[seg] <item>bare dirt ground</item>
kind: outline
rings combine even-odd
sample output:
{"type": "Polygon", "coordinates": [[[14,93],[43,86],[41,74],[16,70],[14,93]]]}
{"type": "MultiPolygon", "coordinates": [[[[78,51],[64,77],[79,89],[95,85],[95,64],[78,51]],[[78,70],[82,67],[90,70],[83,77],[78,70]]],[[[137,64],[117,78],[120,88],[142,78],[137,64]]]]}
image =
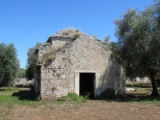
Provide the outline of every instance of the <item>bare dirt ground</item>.
{"type": "Polygon", "coordinates": [[[89,100],[88,102],[79,104],[74,104],[70,102],[65,102],[61,104],[54,103],[44,104],[41,105],[37,107],[21,106],[14,106],[11,111],[10,115],[8,117],[9,120],[160,120],[160,106],[152,104],[147,103],[129,102],[110,102],[103,100],[89,100]]]}
{"type": "MultiPolygon", "coordinates": [[[[153,98],[148,95],[150,95],[152,90],[150,86],[145,85],[147,86],[141,85],[143,86],[135,86],[135,90],[130,92],[127,92],[127,96],[125,99],[121,99],[117,100],[118,99],[108,101],[106,100],[88,100],[87,102],[81,103],[76,103],[69,101],[60,102],[54,101],[42,101],[42,105],[41,103],[36,106],[20,104],[16,104],[16,102],[9,108],[7,109],[10,109],[9,114],[7,114],[7,120],[160,120],[160,97],[156,98],[153,98]],[[146,102],[143,101],[148,101],[146,102]]],[[[20,88],[20,92],[8,93],[7,94],[15,95],[20,99],[17,103],[28,100],[32,102],[32,99],[28,99],[30,94],[31,93],[26,91],[30,90],[25,88],[20,88]]],[[[7,92],[3,92],[4,95],[7,92]]],[[[132,86],[134,85],[130,86],[128,87],[134,87],[132,86]]],[[[160,88],[159,91],[160,93],[160,88]]],[[[32,95],[31,98],[33,97],[32,95]]]]}

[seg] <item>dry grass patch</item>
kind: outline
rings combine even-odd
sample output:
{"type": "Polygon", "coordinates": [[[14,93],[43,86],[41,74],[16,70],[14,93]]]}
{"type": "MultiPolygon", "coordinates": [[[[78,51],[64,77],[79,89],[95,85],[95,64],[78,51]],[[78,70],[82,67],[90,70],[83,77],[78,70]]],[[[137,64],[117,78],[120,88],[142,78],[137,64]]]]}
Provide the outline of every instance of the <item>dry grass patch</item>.
{"type": "Polygon", "coordinates": [[[84,33],[82,33],[77,29],[69,28],[65,28],[67,29],[64,29],[58,32],[57,32],[56,36],[57,35],[65,36],[72,37],[74,41],[76,39],[82,34],[84,33]]]}
{"type": "Polygon", "coordinates": [[[52,48],[51,50],[43,54],[41,58],[39,58],[38,63],[42,64],[43,63],[49,61],[54,61],[55,57],[55,53],[56,54],[58,50],[61,50],[59,49],[61,48],[57,49],[52,48]]]}

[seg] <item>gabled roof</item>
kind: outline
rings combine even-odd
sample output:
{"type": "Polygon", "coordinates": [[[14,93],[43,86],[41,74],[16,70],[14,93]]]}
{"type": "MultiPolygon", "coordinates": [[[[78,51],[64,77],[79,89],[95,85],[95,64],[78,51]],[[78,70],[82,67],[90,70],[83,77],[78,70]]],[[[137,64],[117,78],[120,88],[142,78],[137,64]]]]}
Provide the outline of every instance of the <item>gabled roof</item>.
{"type": "MultiPolygon", "coordinates": [[[[49,45],[50,47],[50,51],[47,52],[43,54],[44,55],[40,57],[42,58],[47,56],[47,59],[42,60],[40,63],[41,63],[50,59],[54,59],[55,54],[59,51],[63,49],[65,49],[66,46],[71,45],[69,44],[75,40],[78,40],[78,38],[83,39],[93,39],[99,42],[100,42],[100,40],[93,36],[90,36],[80,32],[76,30],[63,30],[59,32],[54,35],[49,37],[44,45],[41,46],[41,48],[45,48],[44,47],[49,45]],[[59,48],[53,48],[52,43],[54,41],[69,41],[68,43],[63,46],[59,48]],[[48,45],[45,45],[46,44],[48,45]]],[[[102,47],[104,47],[103,44],[102,47]]]]}

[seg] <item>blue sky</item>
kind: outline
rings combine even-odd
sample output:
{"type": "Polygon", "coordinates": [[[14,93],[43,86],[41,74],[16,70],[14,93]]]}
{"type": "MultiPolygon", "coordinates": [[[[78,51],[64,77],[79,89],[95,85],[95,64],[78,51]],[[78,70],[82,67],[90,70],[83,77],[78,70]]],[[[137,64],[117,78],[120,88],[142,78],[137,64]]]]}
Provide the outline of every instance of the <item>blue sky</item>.
{"type": "Polygon", "coordinates": [[[142,10],[148,7],[154,3],[153,0],[0,0],[0,43],[4,43],[8,44],[13,42],[17,50],[17,54],[20,61],[21,67],[25,68],[27,61],[27,53],[28,49],[36,45],[37,42],[45,42],[49,36],[53,35],[58,31],[65,28],[76,28],[85,33],[92,35],[96,35],[99,39],[103,40],[107,35],[110,35],[113,41],[117,41],[117,39],[114,35],[115,30],[115,26],[114,21],[122,17],[122,16],[129,8],[134,9],[142,10]]]}

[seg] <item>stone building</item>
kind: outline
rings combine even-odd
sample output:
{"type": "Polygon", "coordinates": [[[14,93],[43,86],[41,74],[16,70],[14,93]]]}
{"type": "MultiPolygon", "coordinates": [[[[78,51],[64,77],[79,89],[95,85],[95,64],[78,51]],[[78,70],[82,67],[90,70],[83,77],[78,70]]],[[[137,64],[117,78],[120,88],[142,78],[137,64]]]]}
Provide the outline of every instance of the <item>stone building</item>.
{"type": "Polygon", "coordinates": [[[94,37],[86,35],[87,34],[82,33],[77,30],[64,30],[59,32],[53,36],[49,37],[46,43],[38,48],[36,51],[37,59],[36,75],[35,84],[35,89],[36,93],[39,93],[42,99],[52,99],[67,95],[68,93],[73,92],[77,93],[79,95],[83,95],[89,92],[91,97],[95,97],[100,95],[104,91],[107,89],[114,89],[115,94],[119,94],[124,95],[125,93],[125,83],[123,70],[120,64],[115,60],[111,58],[111,51],[101,44],[100,40],[99,40],[94,37]]]}

